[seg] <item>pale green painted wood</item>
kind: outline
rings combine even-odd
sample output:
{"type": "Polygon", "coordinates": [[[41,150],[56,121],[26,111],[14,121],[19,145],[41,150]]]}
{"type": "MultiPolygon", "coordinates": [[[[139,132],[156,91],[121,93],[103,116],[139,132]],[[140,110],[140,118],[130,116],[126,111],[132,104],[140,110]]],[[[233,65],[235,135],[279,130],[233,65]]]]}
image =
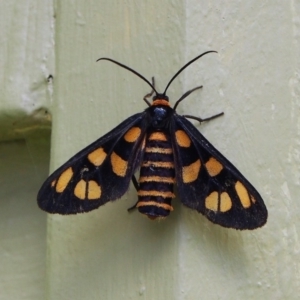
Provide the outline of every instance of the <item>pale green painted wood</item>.
{"type": "Polygon", "coordinates": [[[11,300],[19,299],[30,300],[36,300],[45,299],[46,287],[46,216],[38,207],[36,203],[36,197],[37,191],[48,173],[50,141],[50,131],[39,130],[34,133],[27,134],[24,140],[0,142],[0,168],[1,172],[0,181],[0,264],[1,268],[0,279],[0,299],[11,300]]]}
{"type": "MultiPolygon", "coordinates": [[[[186,2],[186,39],[194,47],[187,47],[187,56],[192,57],[196,43],[207,43],[213,48],[219,51],[219,62],[210,62],[210,67],[204,66],[205,70],[195,68],[190,72],[186,72],[185,85],[200,77],[204,82],[205,88],[201,96],[200,113],[209,115],[220,110],[226,112],[223,118],[204,127],[202,131],[216,147],[233,162],[261,193],[269,209],[269,220],[264,228],[251,232],[238,232],[217,227],[184,210],[184,220],[180,227],[180,251],[182,255],[181,283],[185,288],[184,299],[298,299],[300,290],[299,223],[299,140],[299,41],[299,25],[296,21],[300,12],[300,4],[293,1],[251,1],[245,2],[233,1],[227,2],[217,1],[209,2],[192,0],[186,2]]],[[[184,112],[189,111],[189,107],[185,105],[184,112]]]]}
{"type": "Polygon", "coordinates": [[[294,3],[255,1],[248,2],[188,1],[143,2],[137,1],[60,1],[56,8],[56,69],[52,169],[57,167],[77,151],[109,130],[126,117],[145,108],[142,97],[150,89],[139,79],[107,62],[94,63],[100,56],[109,56],[129,65],[149,78],[154,74],[161,89],[172,74],[186,61],[203,51],[213,49],[219,51],[219,55],[211,54],[192,66],[174,83],[169,93],[170,99],[177,99],[182,92],[202,83],[205,89],[190,97],[177,111],[207,116],[224,110],[225,116],[200,127],[203,134],[234,163],[259,190],[266,202],[270,213],[268,224],[264,228],[251,232],[239,232],[222,228],[212,224],[200,215],[182,207],[175,200],[175,212],[164,222],[151,222],[136,213],[128,214],[125,210],[137,199],[133,188],[120,200],[88,214],[76,216],[49,216],[48,249],[48,299],[297,299],[299,294],[299,156],[298,100],[299,90],[299,27],[296,19],[300,8],[294,3]]]}
{"type": "Polygon", "coordinates": [[[51,1],[23,1],[1,1],[0,6],[0,139],[0,293],[0,299],[11,300],[20,299],[27,300],[39,300],[45,298],[46,278],[46,215],[36,206],[36,194],[49,169],[50,129],[50,115],[44,108],[50,109],[51,89],[51,84],[46,83],[49,73],[53,73],[53,5],[51,1]]]}
{"type": "Polygon", "coordinates": [[[0,46],[0,52],[1,56],[0,65],[0,141],[24,138],[22,134],[40,127],[49,127],[49,115],[44,108],[51,109],[51,95],[52,93],[51,82],[47,82],[48,75],[53,74],[53,41],[54,22],[53,15],[53,3],[47,0],[37,1],[2,1],[0,4],[0,35],[1,39],[0,46]]]}

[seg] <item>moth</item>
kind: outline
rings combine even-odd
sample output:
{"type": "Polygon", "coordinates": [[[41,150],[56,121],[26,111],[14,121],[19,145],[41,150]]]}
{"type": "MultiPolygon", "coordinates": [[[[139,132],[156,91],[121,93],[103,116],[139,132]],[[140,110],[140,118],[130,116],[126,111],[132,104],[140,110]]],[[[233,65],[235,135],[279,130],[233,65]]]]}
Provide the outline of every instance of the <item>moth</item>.
{"type": "Polygon", "coordinates": [[[124,121],[115,128],[79,152],[54,172],[43,184],[36,199],[40,208],[50,213],[69,214],[88,212],[108,202],[118,199],[127,191],[132,180],[137,191],[138,201],[131,209],[136,208],[141,213],[152,219],[159,219],[167,217],[173,209],[171,200],[175,197],[174,186],[176,184],[179,197],[183,205],[201,213],[214,223],[225,227],[239,229],[253,229],[263,226],[267,219],[267,209],[259,193],[237,169],[234,165],[230,162],[217,150],[207,140],[188,119],[194,119],[201,123],[221,116],[223,113],[204,119],[189,115],[178,115],[176,109],[181,101],[203,86],[196,87],[182,95],[172,108],[166,93],[173,80],[185,69],[191,64],[203,56],[216,51],[208,51],[199,55],[184,65],[170,80],[163,93],[158,93],[153,82],[149,82],[146,78],[131,68],[112,59],[103,57],[97,60],[106,60],[118,65],[137,75],[152,88],[152,92],[146,95],[144,99],[148,106],[143,112],[135,114],[124,121]],[[134,174],[139,168],[139,176],[138,181],[134,174]],[[154,94],[152,103],[146,100],[154,94]]]}

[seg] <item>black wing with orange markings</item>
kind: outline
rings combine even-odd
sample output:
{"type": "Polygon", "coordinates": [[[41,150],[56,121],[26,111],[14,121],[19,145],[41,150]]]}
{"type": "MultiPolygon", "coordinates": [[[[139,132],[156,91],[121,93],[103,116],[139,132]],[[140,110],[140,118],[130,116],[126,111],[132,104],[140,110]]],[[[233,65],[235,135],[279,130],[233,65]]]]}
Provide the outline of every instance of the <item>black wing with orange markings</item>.
{"type": "Polygon", "coordinates": [[[44,183],[39,192],[37,197],[39,206],[44,210],[51,213],[68,214],[73,214],[90,211],[106,203],[106,202],[120,198],[127,190],[132,176],[140,162],[142,153],[141,149],[145,133],[145,124],[144,113],[139,113],[127,119],[114,129],[78,153],[53,173],[44,183]]]}
{"type": "Polygon", "coordinates": [[[185,117],[176,115],[173,120],[171,130],[173,143],[176,174],[176,179],[179,197],[184,205],[201,213],[214,223],[227,227],[238,229],[252,229],[263,226],[267,219],[267,210],[263,201],[260,195],[244,176],[236,169],[236,167],[208,142],[192,123],[188,121],[185,117]]]}

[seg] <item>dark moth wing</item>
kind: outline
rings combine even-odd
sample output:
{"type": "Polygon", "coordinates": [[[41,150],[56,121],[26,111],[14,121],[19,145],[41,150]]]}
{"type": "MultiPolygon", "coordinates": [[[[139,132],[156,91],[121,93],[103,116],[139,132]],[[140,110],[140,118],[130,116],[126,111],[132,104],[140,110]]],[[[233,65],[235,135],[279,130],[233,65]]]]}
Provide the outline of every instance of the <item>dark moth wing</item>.
{"type": "Polygon", "coordinates": [[[263,226],[266,222],[267,218],[267,210],[261,197],[252,185],[247,180],[221,153],[217,151],[185,117],[175,114],[171,122],[172,144],[173,144],[176,174],[176,180],[180,199],[183,204],[188,207],[196,210],[204,215],[211,221],[222,226],[238,229],[252,229],[263,226]]]}
{"type": "Polygon", "coordinates": [[[141,149],[146,129],[145,122],[144,113],[139,113],[130,117],[124,121],[114,129],[82,150],[54,172],[45,182],[38,193],[38,203],[41,209],[51,213],[68,214],[73,214],[90,211],[106,203],[106,202],[120,198],[127,190],[132,176],[135,170],[140,163],[142,153],[141,149]]]}

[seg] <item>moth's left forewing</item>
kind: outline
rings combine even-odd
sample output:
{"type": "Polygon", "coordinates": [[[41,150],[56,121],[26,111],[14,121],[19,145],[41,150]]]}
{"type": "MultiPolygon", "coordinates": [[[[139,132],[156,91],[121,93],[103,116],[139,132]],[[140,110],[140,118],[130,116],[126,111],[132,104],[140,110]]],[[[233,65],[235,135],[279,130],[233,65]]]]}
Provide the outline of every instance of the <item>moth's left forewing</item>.
{"type": "Polygon", "coordinates": [[[238,229],[254,229],[262,226],[266,223],[267,217],[267,210],[263,201],[260,195],[244,176],[218,151],[209,143],[195,127],[192,123],[182,116],[174,115],[170,125],[174,155],[176,174],[176,180],[179,196],[183,204],[202,213],[211,221],[222,226],[238,229]]]}
{"type": "Polygon", "coordinates": [[[127,190],[135,169],[139,166],[143,149],[143,141],[147,125],[144,119],[144,113],[140,113],[130,117],[108,133],[76,154],[68,161],[49,176],[42,186],[38,194],[37,200],[40,208],[50,213],[69,214],[73,214],[90,211],[108,202],[120,198],[127,190]]]}

